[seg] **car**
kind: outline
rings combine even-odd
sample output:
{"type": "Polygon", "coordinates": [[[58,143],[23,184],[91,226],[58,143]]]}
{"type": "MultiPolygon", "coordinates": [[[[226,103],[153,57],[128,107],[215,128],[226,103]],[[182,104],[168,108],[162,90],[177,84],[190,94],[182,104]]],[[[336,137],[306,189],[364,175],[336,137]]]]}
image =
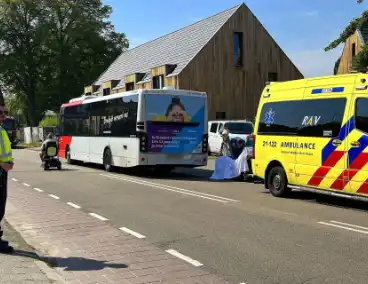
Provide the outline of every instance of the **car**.
{"type": "MultiPolygon", "coordinates": [[[[209,144],[208,148],[209,154],[220,154],[221,150],[222,138],[221,133],[225,124],[227,124],[229,129],[229,133],[230,139],[236,138],[240,138],[246,141],[251,137],[254,129],[254,125],[251,121],[245,120],[213,120],[208,122],[208,132],[209,136],[208,140],[209,144]]],[[[246,146],[248,148],[248,151],[253,151],[252,146],[246,146]]],[[[247,142],[248,145],[250,145],[251,142],[247,142]]]]}

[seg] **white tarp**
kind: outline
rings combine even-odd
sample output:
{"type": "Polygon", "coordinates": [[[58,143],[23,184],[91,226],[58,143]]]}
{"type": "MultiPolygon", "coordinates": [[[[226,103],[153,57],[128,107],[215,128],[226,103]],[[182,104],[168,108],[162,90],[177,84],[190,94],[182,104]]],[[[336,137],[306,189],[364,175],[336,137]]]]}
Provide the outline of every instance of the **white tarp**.
{"type": "Polygon", "coordinates": [[[217,180],[232,179],[238,177],[244,172],[248,172],[249,171],[248,162],[247,164],[248,151],[246,147],[245,147],[239,157],[235,160],[231,158],[226,156],[222,156],[217,159],[215,163],[215,168],[213,174],[210,178],[210,179],[217,180]]]}

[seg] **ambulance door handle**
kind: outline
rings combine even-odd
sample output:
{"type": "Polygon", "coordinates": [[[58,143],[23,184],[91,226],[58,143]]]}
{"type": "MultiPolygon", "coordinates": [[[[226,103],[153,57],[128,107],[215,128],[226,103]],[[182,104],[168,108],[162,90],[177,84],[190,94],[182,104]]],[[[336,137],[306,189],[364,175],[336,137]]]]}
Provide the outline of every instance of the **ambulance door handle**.
{"type": "Polygon", "coordinates": [[[360,142],[358,141],[353,141],[355,142],[351,142],[351,146],[354,147],[360,147],[360,142]]]}
{"type": "Polygon", "coordinates": [[[338,139],[334,139],[332,142],[333,146],[338,146],[342,144],[342,141],[338,139]]]}
{"type": "Polygon", "coordinates": [[[123,145],[123,147],[126,151],[127,149],[127,145],[123,145]]]}

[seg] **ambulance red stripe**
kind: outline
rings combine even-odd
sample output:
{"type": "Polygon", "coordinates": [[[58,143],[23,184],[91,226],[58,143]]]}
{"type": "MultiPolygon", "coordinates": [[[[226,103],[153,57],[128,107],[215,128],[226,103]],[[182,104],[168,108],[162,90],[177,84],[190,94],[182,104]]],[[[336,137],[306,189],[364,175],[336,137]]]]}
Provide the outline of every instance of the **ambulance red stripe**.
{"type": "Polygon", "coordinates": [[[360,153],[356,159],[351,163],[348,169],[344,170],[334,182],[331,186],[332,189],[341,190],[343,190],[347,183],[351,181],[356,174],[368,163],[368,153],[360,153]]]}
{"type": "Polygon", "coordinates": [[[313,186],[319,186],[322,181],[328,173],[338,162],[344,155],[344,151],[335,151],[331,153],[331,154],[324,163],[323,163],[321,167],[319,167],[310,180],[309,179],[308,185],[313,186]]]}
{"type": "Polygon", "coordinates": [[[360,187],[357,192],[358,193],[368,194],[368,178],[360,187]]]}

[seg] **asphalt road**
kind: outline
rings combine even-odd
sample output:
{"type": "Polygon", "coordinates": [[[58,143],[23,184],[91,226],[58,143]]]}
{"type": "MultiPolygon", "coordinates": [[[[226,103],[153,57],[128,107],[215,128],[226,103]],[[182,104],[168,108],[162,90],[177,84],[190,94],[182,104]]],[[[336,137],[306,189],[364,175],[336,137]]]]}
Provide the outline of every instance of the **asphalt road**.
{"type": "Polygon", "coordinates": [[[124,173],[107,173],[98,168],[90,166],[69,166],[63,170],[44,172],[39,165],[38,153],[27,150],[15,150],[16,165],[10,177],[40,189],[45,193],[55,195],[65,202],[71,202],[87,212],[93,212],[108,219],[112,226],[128,228],[164,250],[172,249],[202,264],[203,268],[234,283],[259,284],[277,283],[288,284],[305,283],[366,284],[368,275],[368,205],[329,199],[316,201],[316,196],[308,193],[295,192],[291,199],[279,199],[273,197],[265,191],[262,185],[239,182],[210,182],[206,177],[210,172],[204,169],[192,170],[182,170],[165,178],[150,178],[124,173]]]}

